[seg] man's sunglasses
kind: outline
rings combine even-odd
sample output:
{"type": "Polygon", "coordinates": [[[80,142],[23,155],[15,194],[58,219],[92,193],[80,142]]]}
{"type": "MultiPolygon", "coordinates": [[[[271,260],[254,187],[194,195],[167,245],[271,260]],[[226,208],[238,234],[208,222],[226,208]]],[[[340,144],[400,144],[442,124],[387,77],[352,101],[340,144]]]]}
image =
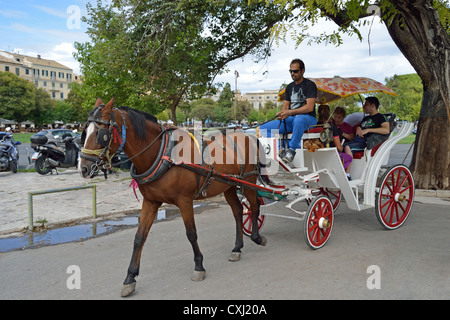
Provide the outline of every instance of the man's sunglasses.
{"type": "Polygon", "coordinates": [[[289,70],[289,73],[295,73],[295,74],[301,71],[298,69],[296,70],[289,70]]]}

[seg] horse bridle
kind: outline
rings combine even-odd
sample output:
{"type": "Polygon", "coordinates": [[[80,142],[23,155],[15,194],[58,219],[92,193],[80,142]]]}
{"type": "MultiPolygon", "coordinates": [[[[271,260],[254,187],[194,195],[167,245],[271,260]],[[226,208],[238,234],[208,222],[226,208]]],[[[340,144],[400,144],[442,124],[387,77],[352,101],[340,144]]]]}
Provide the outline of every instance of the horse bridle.
{"type": "Polygon", "coordinates": [[[113,109],[111,112],[111,116],[109,121],[105,120],[100,117],[100,112],[106,106],[102,103],[94,112],[91,117],[89,117],[82,134],[81,139],[81,143],[84,145],[86,137],[86,131],[89,125],[92,123],[98,128],[96,143],[103,147],[103,149],[87,149],[83,148],[79,157],[93,162],[89,176],[93,175],[101,169],[105,171],[112,168],[111,161],[117,151],[110,155],[110,146],[114,136],[114,142],[120,142],[120,147],[116,150],[120,150],[124,145],[126,141],[126,134],[127,126],[125,116],[119,109],[113,108],[119,112],[122,118],[122,128],[120,129],[118,124],[115,120],[113,109]],[[107,126],[107,128],[102,128],[99,124],[107,126]],[[119,129],[121,131],[121,135],[119,135],[119,129]],[[91,155],[97,156],[95,157],[89,155],[91,155]]]}

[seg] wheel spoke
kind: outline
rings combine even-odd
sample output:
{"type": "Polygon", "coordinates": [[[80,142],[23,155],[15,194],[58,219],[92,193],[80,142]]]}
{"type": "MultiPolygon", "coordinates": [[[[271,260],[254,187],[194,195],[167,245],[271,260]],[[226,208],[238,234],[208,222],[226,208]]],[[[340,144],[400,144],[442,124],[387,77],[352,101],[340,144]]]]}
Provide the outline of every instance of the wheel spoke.
{"type": "Polygon", "coordinates": [[[383,214],[383,218],[386,222],[386,218],[388,214],[391,210],[392,206],[394,202],[393,200],[388,207],[384,215],[383,214]]]}
{"type": "Polygon", "coordinates": [[[412,191],[410,190],[414,187],[410,185],[404,189],[398,192],[401,194],[407,190],[412,191]]]}
{"type": "Polygon", "coordinates": [[[244,218],[243,224],[245,225],[251,220],[252,216],[250,212],[249,213],[245,215],[245,220],[244,218]]]}
{"type": "Polygon", "coordinates": [[[393,202],[391,201],[394,201],[393,197],[391,196],[389,197],[391,198],[380,207],[382,209],[388,204],[393,202]]]}
{"type": "Polygon", "coordinates": [[[386,186],[388,190],[389,190],[391,194],[394,193],[393,189],[391,187],[388,183],[388,181],[386,181],[384,185],[385,186],[386,186]]]}

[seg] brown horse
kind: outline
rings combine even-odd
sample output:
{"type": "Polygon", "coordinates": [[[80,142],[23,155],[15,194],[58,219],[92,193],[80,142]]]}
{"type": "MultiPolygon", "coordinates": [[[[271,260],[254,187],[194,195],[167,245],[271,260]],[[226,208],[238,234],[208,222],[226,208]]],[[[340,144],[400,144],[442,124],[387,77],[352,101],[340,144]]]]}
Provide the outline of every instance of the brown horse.
{"type": "Polygon", "coordinates": [[[195,268],[192,280],[201,282],[205,277],[205,270],[202,263],[203,257],[197,242],[197,234],[194,218],[193,200],[212,197],[224,193],[225,199],[230,206],[236,222],[236,239],[229,261],[238,261],[243,247],[243,207],[237,195],[237,189],[241,188],[250,205],[253,216],[252,240],[259,245],[266,245],[266,239],[258,233],[257,221],[260,206],[255,188],[249,188],[239,181],[247,181],[249,186],[256,183],[258,177],[268,182],[267,176],[261,175],[261,161],[260,156],[263,152],[257,154],[258,160],[253,162],[251,149],[256,140],[242,133],[216,136],[205,143],[205,151],[201,152],[202,146],[187,134],[179,134],[176,139],[170,132],[188,133],[184,130],[160,126],[154,116],[128,107],[114,108],[114,98],[105,105],[99,97],[92,112],[91,112],[83,134],[84,145],[78,170],[84,178],[91,178],[100,169],[106,169],[110,166],[112,156],[121,146],[132,162],[131,174],[139,184],[139,189],[143,197],[143,202],[131,260],[121,294],[126,297],[135,291],[136,282],[135,278],[139,273],[140,259],[143,246],[160,206],[164,203],[176,205],[179,209],[185,225],[187,237],[193,247],[195,268]],[[170,157],[170,151],[177,154],[180,158],[170,157]],[[204,159],[202,164],[196,163],[196,159],[204,159]]]}

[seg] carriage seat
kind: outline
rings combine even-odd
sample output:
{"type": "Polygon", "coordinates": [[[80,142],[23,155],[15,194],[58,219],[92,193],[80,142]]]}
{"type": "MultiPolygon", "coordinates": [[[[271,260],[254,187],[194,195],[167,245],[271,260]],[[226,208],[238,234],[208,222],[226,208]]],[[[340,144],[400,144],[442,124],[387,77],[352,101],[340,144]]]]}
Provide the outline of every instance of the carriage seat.
{"type": "MultiPolygon", "coordinates": [[[[319,137],[318,134],[320,134],[323,130],[323,126],[312,126],[305,130],[303,136],[302,135],[302,140],[309,139],[317,138],[319,137]]],[[[289,132],[285,134],[282,134],[283,138],[291,139],[291,136],[292,132],[289,132]]]]}

